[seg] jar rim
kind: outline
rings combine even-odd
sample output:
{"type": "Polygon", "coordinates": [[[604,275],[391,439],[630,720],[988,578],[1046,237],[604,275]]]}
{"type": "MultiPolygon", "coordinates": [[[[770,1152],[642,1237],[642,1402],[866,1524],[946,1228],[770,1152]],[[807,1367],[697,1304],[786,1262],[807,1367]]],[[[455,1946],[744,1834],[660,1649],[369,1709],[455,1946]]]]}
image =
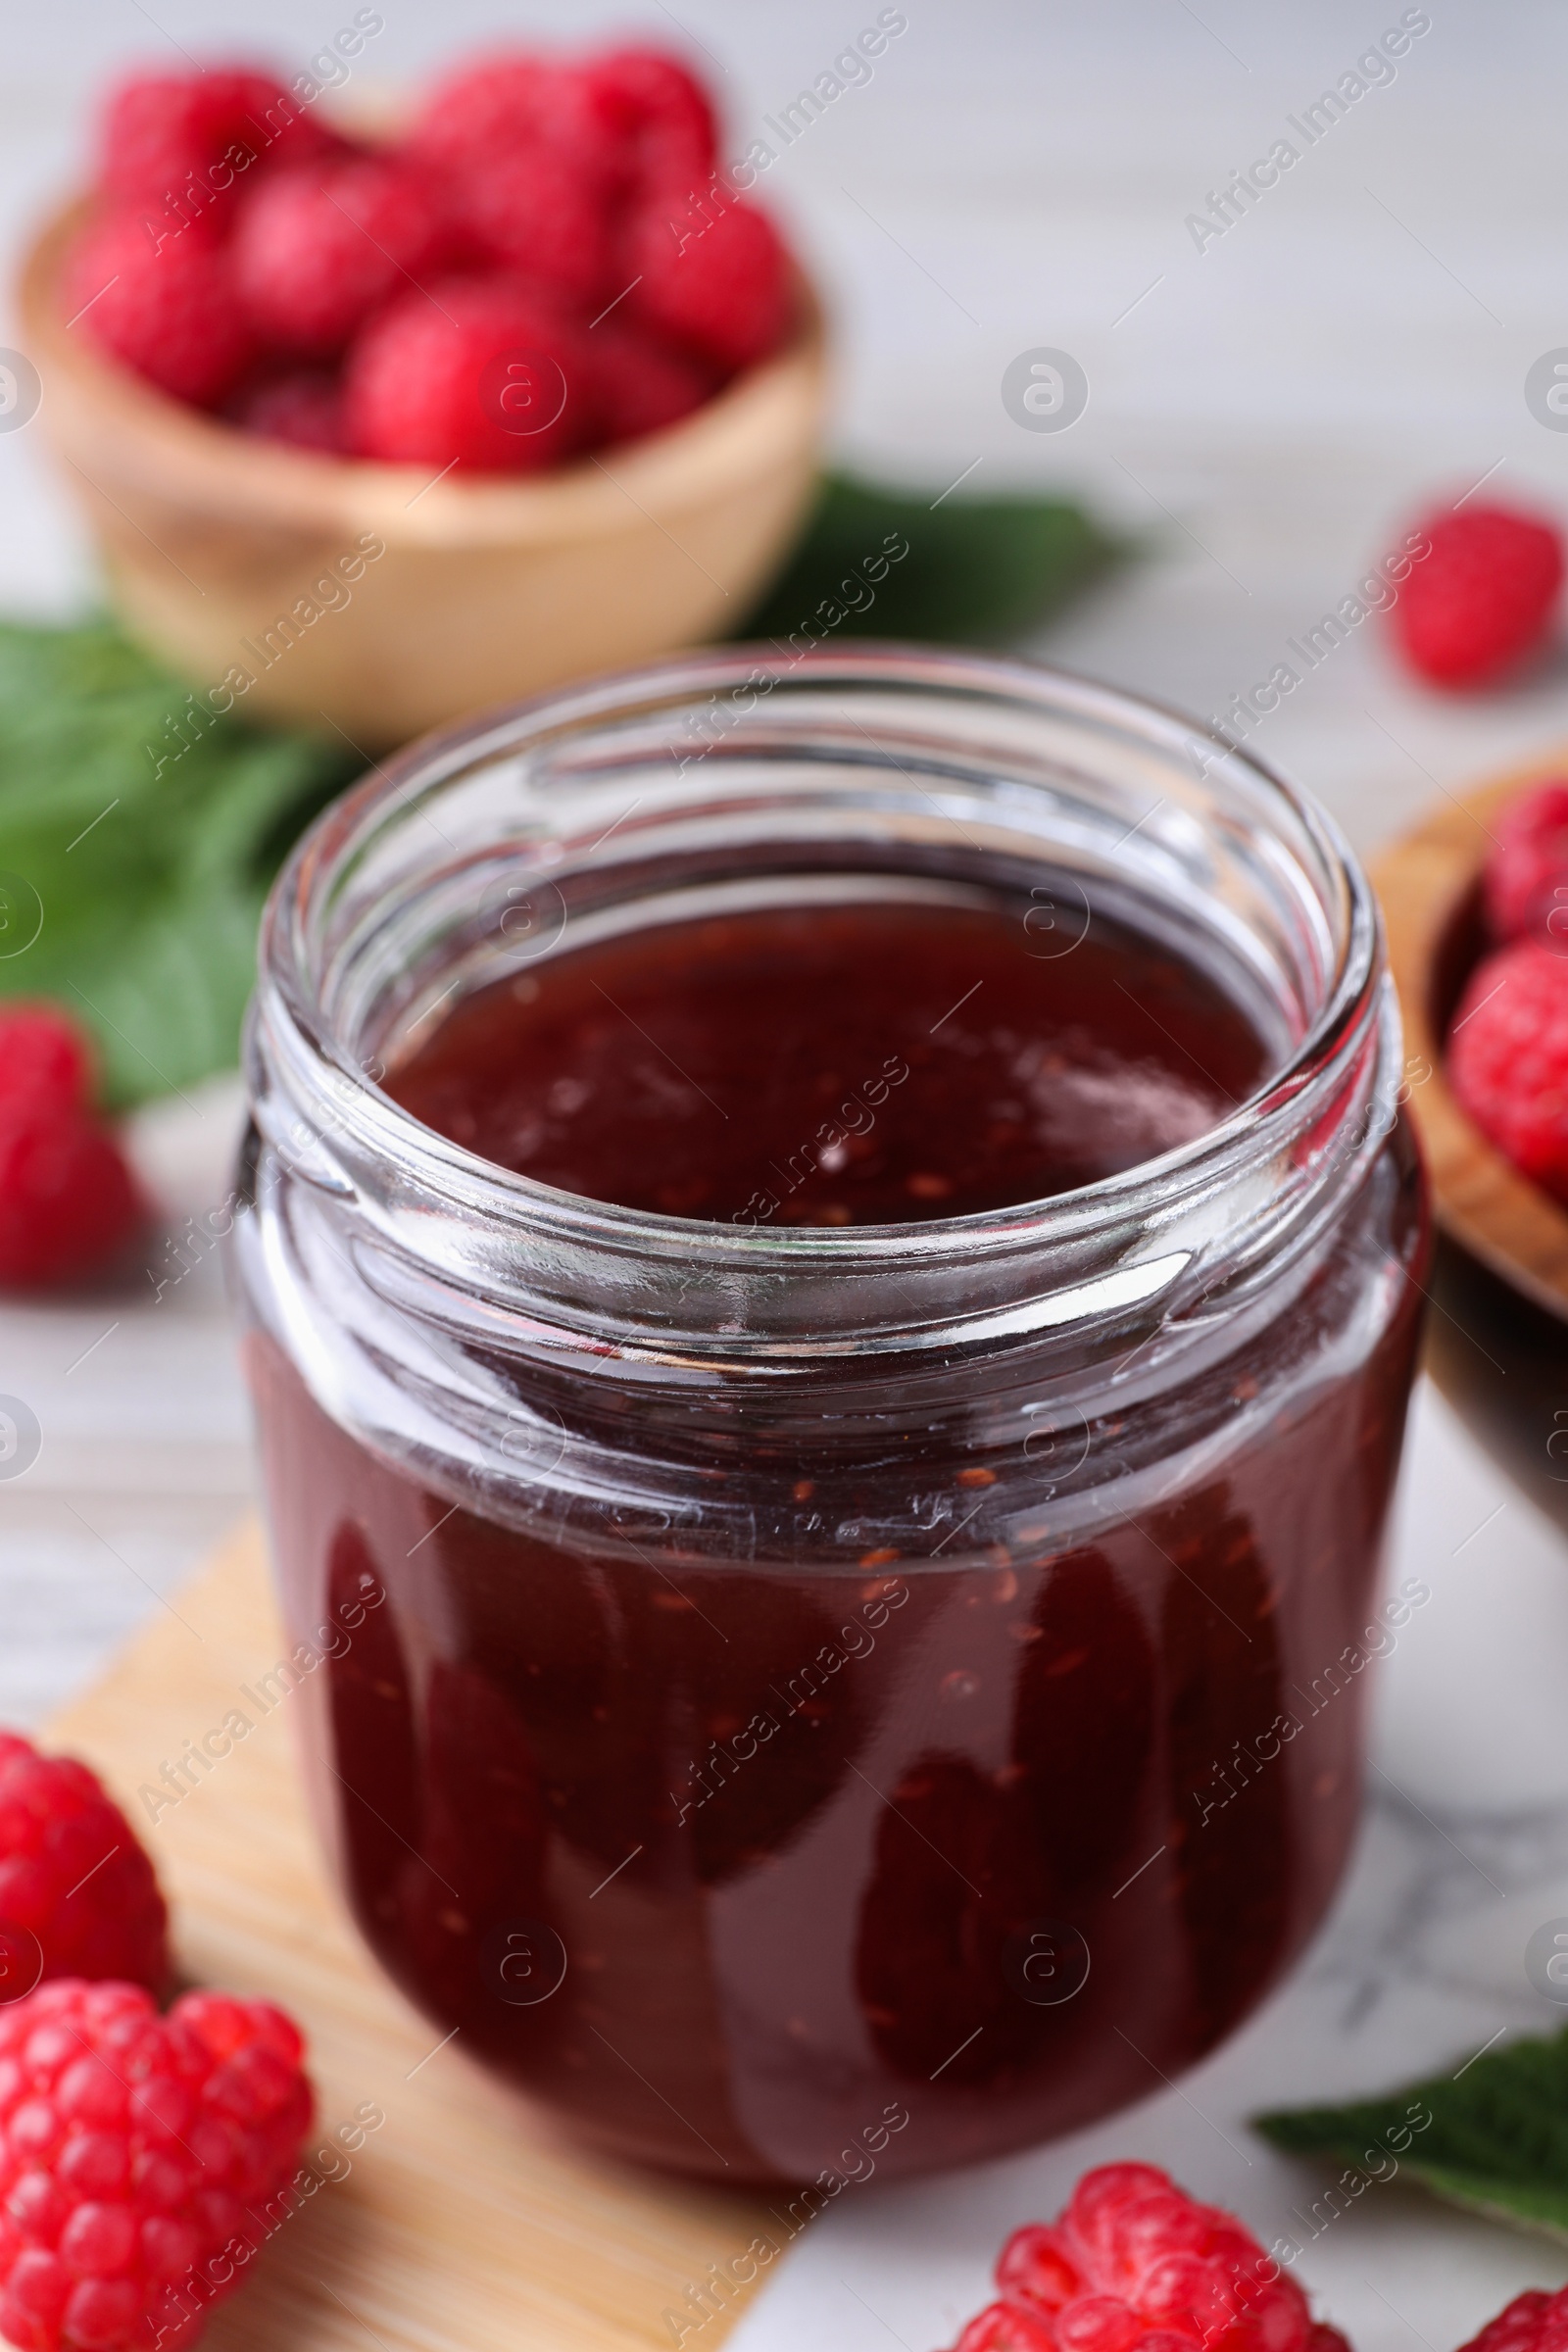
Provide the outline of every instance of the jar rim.
{"type": "MultiPolygon", "coordinates": [[[[1300,1135],[1378,1026],[1380,990],[1387,1006],[1380,921],[1373,893],[1339,827],[1317,802],[1222,731],[1176,709],[1074,673],[1015,658],[863,639],[786,661],[774,645],[711,648],[543,693],[420,739],[333,803],[303,835],[273,887],[264,917],[249,1047],[255,1097],[267,1064],[313,1125],[331,1128],[330,1160],[358,1183],[377,1156],[397,1166],[399,1201],[448,1209],[548,1254],[564,1250],[696,1268],[719,1291],[738,1284],[751,1308],[707,1324],[710,1334],[750,1332],[759,1300],[808,1274],[819,1280],[1007,1262],[1014,1275],[962,1324],[969,1337],[1003,1337],[1125,1308],[1165,1290],[1191,1261],[1191,1250],[1156,1248],[1158,1226],[1300,1135]],[[492,1163],[424,1125],[393,1100],[340,1033],[323,988],[333,899],[344,871],[382,822],[464,774],[551,741],[580,740],[649,709],[683,708],[761,679],[799,691],[944,696],[982,710],[1118,729],[1170,768],[1241,787],[1311,850],[1331,961],[1303,1031],[1254,1093],[1211,1129],[1152,1159],[1047,1199],[905,1224],[832,1228],[710,1222],[575,1196],[492,1163]],[[1089,1263],[1083,1250],[1112,1229],[1151,1245],[1089,1263]],[[1030,1282],[1019,1270],[1029,1259],[1060,1276],[1078,1261],[1081,1280],[1030,1282]]],[[[531,1286],[512,1283],[492,1246],[478,1288],[497,1287],[514,1304],[531,1286]]],[[[440,1265],[471,1291],[475,1260],[440,1265]]],[[[819,1352],[832,1342],[800,1333],[799,1352],[819,1352]]],[[[788,709],[788,695],[767,704],[770,717],[788,709]]]]}

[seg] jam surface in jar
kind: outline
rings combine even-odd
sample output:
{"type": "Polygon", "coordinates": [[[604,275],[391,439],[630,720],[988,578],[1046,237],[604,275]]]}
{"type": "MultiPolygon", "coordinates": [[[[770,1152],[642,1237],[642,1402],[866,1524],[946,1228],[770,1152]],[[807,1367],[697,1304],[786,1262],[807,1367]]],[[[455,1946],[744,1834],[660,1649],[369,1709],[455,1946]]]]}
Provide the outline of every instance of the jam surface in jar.
{"type": "Polygon", "coordinates": [[[1230,996],[1195,966],[1103,916],[934,903],[780,908],[677,922],[557,956],[479,992],[450,1012],[388,1080],[388,1092],[417,1118],[489,1160],[568,1192],[668,1215],[832,1226],[904,1223],[1041,1200],[1139,1164],[1212,1128],[1263,1076],[1263,1044],[1230,996]]]}
{"type": "MultiPolygon", "coordinates": [[[[1297,1953],[1333,1893],[1357,1814],[1362,1681],[1346,1658],[1365,1626],[1414,1351],[1422,1216],[1414,1160],[1396,1129],[1334,1238],[1278,1311],[1209,1348],[1179,1402],[1033,1421],[1009,1390],[1006,1446],[981,1411],[1010,1374],[970,1367],[957,1405],[924,1373],[880,1372],[874,1411],[837,1372],[815,1408],[715,1379],[655,1408],[576,1373],[547,1391],[563,1430],[682,1463],[691,1508],[664,1510],[549,1482],[531,1519],[422,1477],[339,1427],[264,1326],[250,1340],[275,1550],[291,1623],[355,1622],[352,1642],[306,1685],[318,1801],[359,1927],[391,1975],[433,2020],[614,2153],[729,2181],[835,2182],[979,2159],[1065,2132],[1156,2089],[1234,2029],[1297,1953]],[[1081,1505],[1084,1460],[1121,1504],[1081,1505]]],[[[1066,954],[1010,908],[930,901],[781,906],[669,923],[557,953],[476,992],[430,1025],[384,1083],[405,1110],[486,1159],[584,1197],[711,1224],[908,1226],[1038,1200],[1133,1167],[1211,1129],[1265,1080],[1274,1055],[1234,997],[1165,944],[1097,914],[1066,954]]]]}

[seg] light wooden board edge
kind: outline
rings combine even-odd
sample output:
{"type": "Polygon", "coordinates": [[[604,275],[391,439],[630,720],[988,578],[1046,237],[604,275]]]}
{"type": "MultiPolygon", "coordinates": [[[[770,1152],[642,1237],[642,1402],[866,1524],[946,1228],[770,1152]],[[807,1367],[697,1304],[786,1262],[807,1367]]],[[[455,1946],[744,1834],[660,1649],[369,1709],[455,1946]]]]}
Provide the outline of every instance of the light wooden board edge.
{"type": "Polygon", "coordinates": [[[1490,823],[1514,796],[1533,785],[1568,773],[1567,747],[1449,799],[1372,862],[1371,875],[1383,908],[1391,967],[1401,1004],[1407,1059],[1408,1107],[1424,1148],[1441,1224],[1463,1248],[1541,1306],[1557,1315],[1568,1314],[1568,1212],[1517,1171],[1464,1114],[1444,1076],[1444,1040],[1434,1026],[1432,1001],[1435,965],[1452,921],[1473,888],[1494,841],[1490,823]]]}
{"type": "Polygon", "coordinates": [[[666,2312],[691,2323],[684,2344],[713,2352],[749,2293],[736,2287],[707,2316],[689,2297],[761,2233],[779,2234],[759,2198],[661,2179],[589,2156],[450,2046],[377,1974],[325,1884],[292,1750],[289,1696],[264,1717],[249,1694],[282,1653],[259,1527],[246,1522],[197,1581],[175,1594],[94,1688],[51,1724],[45,1743],[82,1756],[104,1779],[152,1853],[172,1908],[177,1967],[191,1980],[285,2006],[307,2032],[320,2113],[310,2150],[325,2147],[366,2102],[385,2112],[385,2125],[318,2171],[349,2170],[309,2197],[264,2249],[242,2290],[217,2310],[203,2342],[210,2352],[368,2352],[373,2337],[388,2352],[645,2352],[675,2340],[666,2312]],[[236,1706],[258,1717],[255,1728],[153,1824],[140,1791],[236,1706]]]}

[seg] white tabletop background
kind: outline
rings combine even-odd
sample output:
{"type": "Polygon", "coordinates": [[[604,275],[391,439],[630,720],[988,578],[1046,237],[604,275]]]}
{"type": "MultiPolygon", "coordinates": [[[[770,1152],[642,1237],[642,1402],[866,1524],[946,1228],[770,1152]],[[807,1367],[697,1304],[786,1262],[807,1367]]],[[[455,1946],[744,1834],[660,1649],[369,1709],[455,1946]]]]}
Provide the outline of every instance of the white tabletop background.
{"type": "MultiPolygon", "coordinates": [[[[1199,252],[1185,221],[1400,18],[1399,0],[906,0],[907,31],[768,171],[763,185],[826,289],[839,333],[838,454],[892,480],[1069,491],[1144,541],[1144,558],[1037,639],[1034,651],[1206,713],[1260,677],[1424,508],[1473,491],[1541,504],[1568,523],[1568,439],[1538,423],[1523,396],[1531,362],[1568,341],[1568,16],[1544,0],[1430,0],[1431,29],[1241,221],[1199,252]],[[1090,379],[1088,411],[1066,433],[1021,430],[1000,397],[1007,362],[1043,345],[1072,352],[1090,379]]],[[[906,2191],[857,2190],[815,2226],[746,2322],[735,2352],[939,2344],[984,2296],[986,2266],[1004,2229],[1054,2207],[1090,2156],[1145,2154],[1275,2230],[1321,2180],[1267,2156],[1240,2120],[1266,2101],[1371,2087],[1460,2057],[1497,2032],[1562,2023],[1523,1977],[1530,1931],[1568,1906],[1568,1752],[1560,1694],[1568,1668],[1568,1546],[1483,1460],[1432,1392],[1421,1393],[1396,1552],[1435,1590],[1384,1671],[1369,1829],[1345,1900],[1297,1983],[1194,2082],[1066,2147],[906,2191]]],[[[33,1470],[0,1490],[0,1720],[34,1722],[83,1682],[246,1504],[253,1472],[220,1271],[204,1264],[157,1302],[130,1290],[60,1308],[0,1306],[0,1389],[27,1397],[45,1430],[33,1470]]],[[[1373,620],[1338,649],[1258,730],[1256,746],[1323,798],[1361,849],[1372,849],[1445,788],[1568,738],[1568,659],[1499,696],[1448,702],[1403,680],[1373,620]]],[[[120,66],[242,48],[297,70],[354,11],[307,0],[11,0],[0,34],[0,233],[10,245],[82,168],[93,94],[120,66]]],[[[709,52],[736,154],[877,15],[873,0],[660,0],[606,7],[379,0],[386,25],[356,67],[360,88],[415,78],[466,43],[505,32],[564,39],[638,27],[709,52]]],[[[1397,2184],[1372,2192],[1301,2263],[1363,2352],[1447,2351],[1513,2291],[1568,2278],[1568,2261],[1546,2242],[1449,2215],[1397,2184]]],[[[93,596],[92,563],[36,429],[0,436],[0,608],[67,614],[93,596]]],[[[136,1148],[173,1221],[222,1195],[238,1115],[234,1088],[218,1081],[191,1111],[143,1115],[136,1148]]]]}

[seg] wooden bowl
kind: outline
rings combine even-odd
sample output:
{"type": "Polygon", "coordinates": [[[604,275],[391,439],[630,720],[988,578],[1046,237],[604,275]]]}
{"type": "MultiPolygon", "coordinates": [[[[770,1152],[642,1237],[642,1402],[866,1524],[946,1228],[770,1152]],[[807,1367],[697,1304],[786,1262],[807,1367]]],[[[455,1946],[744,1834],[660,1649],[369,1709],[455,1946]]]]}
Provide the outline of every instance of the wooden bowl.
{"type": "Polygon", "coordinates": [[[1402,1007],[1407,1056],[1408,1106],[1426,1152],[1440,1225],[1452,1242],[1539,1308],[1568,1319],[1568,1211],[1517,1171],[1468,1119],[1446,1081],[1444,1053],[1453,1011],[1474,963],[1488,947],[1481,911],[1481,878],[1497,813],[1523,789],[1568,772],[1567,751],[1536,761],[1446,802],[1383,855],[1371,869],[1386,920],[1390,960],[1402,1007]]]}
{"type": "Polygon", "coordinates": [[[358,744],[396,744],[468,710],[602,669],[634,663],[733,627],[790,543],[813,490],[826,387],[821,313],[803,280],[798,330],[785,347],[670,429],[534,478],[431,478],[431,470],[345,461],[267,443],[176,403],[106,361],[65,320],[58,293],[64,252],[87,209],[77,203],[47,223],[25,259],[20,293],[23,341],[42,379],[41,420],[98,538],[114,603],[127,631],[201,689],[220,689],[233,669],[252,675],[241,709],[312,727],[338,726],[358,744]],[[385,549],[346,579],[363,548],[377,542],[385,549]]]}

